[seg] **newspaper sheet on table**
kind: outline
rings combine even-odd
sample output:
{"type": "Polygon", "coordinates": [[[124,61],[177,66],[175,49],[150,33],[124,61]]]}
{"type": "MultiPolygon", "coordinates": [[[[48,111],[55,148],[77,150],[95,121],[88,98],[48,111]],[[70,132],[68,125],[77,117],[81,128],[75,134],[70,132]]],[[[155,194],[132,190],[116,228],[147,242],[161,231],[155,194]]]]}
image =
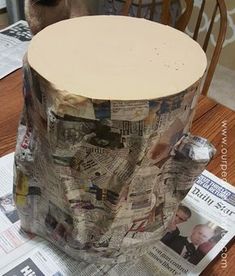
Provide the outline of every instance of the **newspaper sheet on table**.
{"type": "Polygon", "coordinates": [[[26,21],[21,20],[0,31],[0,79],[1,79],[10,73],[23,66],[22,62],[23,57],[27,49],[29,42],[31,39],[31,34],[28,25],[26,21]]]}
{"type": "Polygon", "coordinates": [[[199,275],[201,271],[205,268],[234,236],[235,210],[235,188],[216,177],[212,174],[205,170],[197,179],[182,204],[190,209],[192,214],[188,221],[178,225],[179,231],[179,235],[184,237],[189,236],[193,228],[199,224],[208,225],[215,230],[214,236],[201,249],[200,254],[195,254],[194,258],[186,259],[162,242],[158,242],[152,250],[140,258],[132,262],[123,263],[114,265],[90,264],[83,261],[79,262],[72,259],[45,240],[23,232],[20,228],[20,223],[12,199],[13,157],[13,153],[0,158],[0,249],[0,275],[10,276],[11,275],[44,275],[48,276],[75,275],[82,275],[86,276],[99,275],[121,276],[126,275],[130,276],[133,275],[199,275]]]}

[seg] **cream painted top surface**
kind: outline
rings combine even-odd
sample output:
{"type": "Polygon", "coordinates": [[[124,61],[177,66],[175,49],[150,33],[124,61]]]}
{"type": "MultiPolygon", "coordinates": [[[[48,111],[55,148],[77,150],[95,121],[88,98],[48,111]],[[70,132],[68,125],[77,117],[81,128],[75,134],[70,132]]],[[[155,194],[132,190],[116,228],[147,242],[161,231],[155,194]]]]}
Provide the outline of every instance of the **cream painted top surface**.
{"type": "Polygon", "coordinates": [[[132,100],[149,99],[172,95],[184,90],[193,84],[203,76],[207,63],[205,54],[199,45],[184,33],[170,27],[143,19],[120,16],[90,16],[70,19],[52,25],[46,28],[33,37],[28,50],[28,59],[30,66],[36,70],[39,74],[53,84],[56,89],[67,91],[71,93],[95,99],[132,100]]]}

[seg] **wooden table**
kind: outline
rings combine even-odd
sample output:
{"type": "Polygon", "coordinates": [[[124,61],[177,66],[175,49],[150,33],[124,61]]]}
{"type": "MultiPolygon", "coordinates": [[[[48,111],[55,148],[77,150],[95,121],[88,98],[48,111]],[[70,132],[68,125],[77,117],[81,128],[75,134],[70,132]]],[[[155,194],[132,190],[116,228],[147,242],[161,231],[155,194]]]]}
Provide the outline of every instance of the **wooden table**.
{"type": "MultiPolygon", "coordinates": [[[[217,150],[217,153],[215,157],[209,165],[207,169],[212,172],[217,176],[221,178],[226,176],[228,182],[235,185],[235,112],[205,97],[201,97],[198,106],[196,114],[194,119],[192,131],[193,134],[200,135],[209,139],[213,143],[217,150]],[[221,170],[222,158],[224,158],[223,165],[227,161],[227,166],[226,170],[221,170]]],[[[1,105],[0,118],[0,156],[2,156],[13,151],[15,147],[18,122],[23,103],[22,94],[22,71],[19,70],[0,80],[0,101],[1,105]]],[[[227,256],[226,260],[227,264],[226,268],[222,268],[222,262],[221,254],[206,268],[202,274],[203,276],[222,275],[230,276],[235,275],[235,247],[231,245],[234,242],[230,242],[227,246],[228,251],[226,252],[227,256]]]]}

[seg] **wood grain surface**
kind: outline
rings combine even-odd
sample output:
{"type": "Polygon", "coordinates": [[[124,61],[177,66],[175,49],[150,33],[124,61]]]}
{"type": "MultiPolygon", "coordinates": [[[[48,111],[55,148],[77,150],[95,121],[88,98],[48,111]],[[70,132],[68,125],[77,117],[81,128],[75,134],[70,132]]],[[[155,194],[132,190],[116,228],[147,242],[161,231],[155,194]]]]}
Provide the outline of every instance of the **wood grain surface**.
{"type": "MultiPolygon", "coordinates": [[[[217,153],[214,159],[212,160],[207,169],[222,179],[222,171],[221,166],[223,157],[227,165],[226,171],[227,175],[227,181],[235,186],[235,112],[203,96],[202,96],[199,101],[192,128],[192,133],[209,139],[213,143],[217,150],[217,153]]],[[[13,151],[15,147],[18,123],[23,104],[22,87],[22,70],[19,70],[0,80],[0,136],[0,157],[13,151]]],[[[201,275],[206,276],[220,275],[227,276],[231,276],[235,275],[235,248],[232,240],[223,251],[227,255],[222,255],[226,260],[226,267],[223,267],[223,259],[220,252],[217,257],[204,271],[201,275]]]]}
{"type": "Polygon", "coordinates": [[[17,71],[4,78],[0,82],[0,157],[10,152],[14,151],[16,140],[17,130],[20,113],[22,109],[23,102],[22,89],[22,70],[17,70],[17,71]]]}

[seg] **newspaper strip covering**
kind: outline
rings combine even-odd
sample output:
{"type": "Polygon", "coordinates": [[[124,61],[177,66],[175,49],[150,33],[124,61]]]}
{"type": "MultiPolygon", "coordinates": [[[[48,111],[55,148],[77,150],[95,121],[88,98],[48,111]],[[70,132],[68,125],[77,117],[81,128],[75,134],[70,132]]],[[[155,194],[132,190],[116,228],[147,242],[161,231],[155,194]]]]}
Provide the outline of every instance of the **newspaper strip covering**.
{"type": "Polygon", "coordinates": [[[14,197],[23,229],[27,232],[36,234],[49,240],[73,258],[93,262],[113,263],[130,261],[144,254],[164,233],[167,224],[178,204],[190,189],[195,179],[203,170],[215,153],[214,147],[205,139],[193,136],[188,132],[193,117],[200,80],[184,91],[168,97],[149,100],[132,101],[100,100],[86,98],[56,89],[29,66],[26,57],[24,67],[24,91],[25,105],[19,127],[15,157],[14,178],[14,197]]]}

